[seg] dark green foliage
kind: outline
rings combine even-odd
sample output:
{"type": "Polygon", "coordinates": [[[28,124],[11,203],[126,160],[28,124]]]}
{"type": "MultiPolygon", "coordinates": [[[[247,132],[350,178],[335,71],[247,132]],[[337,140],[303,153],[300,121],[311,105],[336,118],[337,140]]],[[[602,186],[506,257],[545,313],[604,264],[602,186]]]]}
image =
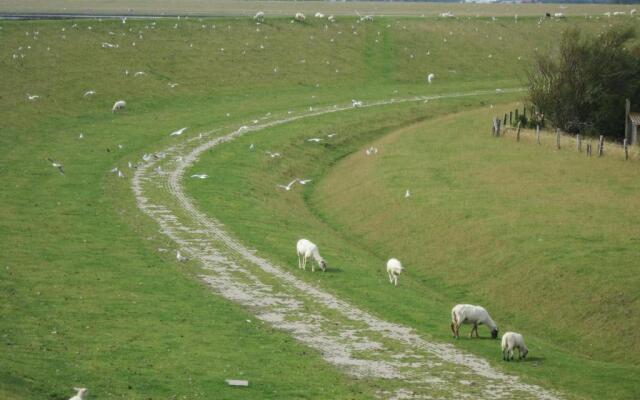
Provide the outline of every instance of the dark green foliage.
{"type": "Polygon", "coordinates": [[[614,27],[595,37],[584,36],[578,28],[569,29],[563,33],[558,54],[537,54],[532,68],[529,72],[529,101],[545,113],[545,118],[554,125],[568,132],[594,136],[601,134],[614,139],[622,139],[624,135],[624,106],[625,98],[631,99],[633,105],[640,105],[640,49],[632,43],[636,36],[636,30],[631,27],[614,27]]]}

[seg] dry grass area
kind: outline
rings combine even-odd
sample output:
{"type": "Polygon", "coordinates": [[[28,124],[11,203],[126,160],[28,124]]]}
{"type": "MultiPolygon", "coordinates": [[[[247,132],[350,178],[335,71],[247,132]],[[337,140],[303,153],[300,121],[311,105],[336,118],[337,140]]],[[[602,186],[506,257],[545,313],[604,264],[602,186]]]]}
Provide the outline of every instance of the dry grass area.
{"type": "Polygon", "coordinates": [[[38,0],[26,2],[21,0],[7,0],[0,3],[0,12],[37,13],[95,13],[136,14],[234,16],[248,16],[262,10],[268,16],[284,16],[299,12],[310,14],[321,12],[327,14],[346,15],[403,16],[433,17],[450,10],[455,16],[512,16],[516,13],[520,16],[540,16],[547,12],[553,13],[560,12],[567,16],[601,15],[608,11],[631,11],[633,5],[605,5],[515,4],[472,4],[426,3],[409,2],[405,3],[375,2],[349,2],[343,3],[335,2],[313,1],[296,2],[286,1],[219,1],[193,0],[176,2],[168,0],[146,0],[133,2],[129,0],[84,1],[60,0],[38,0]]]}

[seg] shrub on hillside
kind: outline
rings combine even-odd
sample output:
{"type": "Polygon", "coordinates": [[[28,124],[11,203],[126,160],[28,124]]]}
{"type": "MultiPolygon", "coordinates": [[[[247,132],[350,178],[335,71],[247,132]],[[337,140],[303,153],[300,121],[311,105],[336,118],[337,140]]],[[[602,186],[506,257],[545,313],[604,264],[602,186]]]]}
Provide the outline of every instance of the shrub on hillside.
{"type": "Polygon", "coordinates": [[[613,139],[624,139],[624,123],[625,99],[629,98],[636,108],[640,106],[640,49],[634,42],[636,32],[634,27],[614,27],[595,37],[586,37],[576,27],[565,31],[561,38],[558,54],[536,54],[532,68],[528,73],[529,101],[544,113],[546,119],[556,126],[567,132],[588,135],[603,134],[613,139]]]}

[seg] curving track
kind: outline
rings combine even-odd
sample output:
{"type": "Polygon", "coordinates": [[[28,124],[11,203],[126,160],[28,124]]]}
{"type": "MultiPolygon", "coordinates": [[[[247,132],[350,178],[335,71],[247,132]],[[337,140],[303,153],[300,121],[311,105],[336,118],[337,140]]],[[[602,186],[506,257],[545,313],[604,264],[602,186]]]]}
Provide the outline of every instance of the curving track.
{"type": "MultiPolygon", "coordinates": [[[[382,320],[291,274],[288,267],[277,266],[258,256],[227,234],[220,223],[199,211],[184,192],[181,183],[185,170],[193,165],[201,153],[242,135],[303,118],[352,109],[351,106],[336,106],[238,129],[221,136],[213,137],[213,132],[204,133],[201,139],[195,138],[183,141],[162,151],[160,158],[141,165],[136,172],[131,184],[140,210],[157,222],[161,232],[173,240],[182,252],[201,263],[204,272],[199,276],[213,291],[227,299],[241,304],[262,321],[287,332],[302,343],[320,352],[325,360],[351,376],[374,381],[383,380],[377,393],[379,397],[396,399],[467,398],[516,398],[557,399],[557,394],[493,369],[485,360],[457,349],[452,345],[427,341],[410,328],[382,320]],[[154,171],[160,165],[162,172],[154,171]]],[[[488,94],[493,92],[484,91],[373,102],[363,105],[367,107],[396,103],[488,94]]]]}

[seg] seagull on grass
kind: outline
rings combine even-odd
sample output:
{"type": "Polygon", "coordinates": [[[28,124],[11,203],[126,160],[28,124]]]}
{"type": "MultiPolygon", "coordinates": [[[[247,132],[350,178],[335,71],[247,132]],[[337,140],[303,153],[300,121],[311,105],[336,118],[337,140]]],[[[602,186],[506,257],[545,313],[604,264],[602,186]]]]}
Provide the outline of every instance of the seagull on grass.
{"type": "Polygon", "coordinates": [[[306,140],[309,142],[313,142],[318,143],[324,139],[318,138],[310,138],[306,140]]]}
{"type": "Polygon", "coordinates": [[[89,90],[85,92],[83,96],[85,97],[93,95],[96,93],[94,90],[89,90]]]}
{"type": "Polygon", "coordinates": [[[208,175],[206,174],[195,174],[190,176],[192,177],[190,178],[204,179],[208,178],[208,175]]]}
{"type": "Polygon", "coordinates": [[[277,152],[273,153],[269,151],[264,152],[272,158],[276,158],[281,157],[281,154],[277,152]]]}
{"type": "Polygon", "coordinates": [[[279,184],[275,186],[281,188],[287,191],[290,191],[292,187],[293,184],[299,180],[296,178],[285,186],[286,185],[281,185],[279,184]]]}
{"type": "Polygon", "coordinates": [[[176,258],[178,262],[182,262],[190,260],[189,259],[181,254],[179,250],[177,250],[176,254],[176,258]]]}
{"type": "Polygon", "coordinates": [[[312,181],[312,179],[299,179],[298,182],[303,185],[304,185],[312,181]]]}
{"type": "Polygon", "coordinates": [[[171,133],[170,136],[178,136],[182,134],[186,129],[188,129],[189,128],[185,127],[171,133]]]}
{"type": "Polygon", "coordinates": [[[429,84],[431,84],[433,80],[435,77],[436,76],[432,73],[430,73],[429,75],[428,73],[427,80],[429,84]]]}
{"type": "Polygon", "coordinates": [[[63,165],[59,162],[55,161],[50,158],[47,158],[47,159],[55,169],[56,167],[63,176],[65,174],[63,165]]]}
{"type": "Polygon", "coordinates": [[[403,197],[407,198],[411,196],[411,194],[409,190],[407,189],[405,193],[405,196],[403,197]]]}
{"type": "Polygon", "coordinates": [[[41,96],[37,95],[31,95],[27,93],[28,100],[32,101],[34,100],[36,100],[41,96]]]}

